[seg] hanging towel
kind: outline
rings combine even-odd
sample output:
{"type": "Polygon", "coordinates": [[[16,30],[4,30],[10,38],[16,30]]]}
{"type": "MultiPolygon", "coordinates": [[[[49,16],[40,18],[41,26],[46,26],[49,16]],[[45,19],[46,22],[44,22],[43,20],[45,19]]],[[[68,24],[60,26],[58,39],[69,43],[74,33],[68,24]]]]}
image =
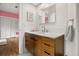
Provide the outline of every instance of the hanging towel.
{"type": "Polygon", "coordinates": [[[65,36],[65,39],[71,41],[74,39],[74,33],[75,35],[73,25],[69,25],[67,28],[65,36]]]}

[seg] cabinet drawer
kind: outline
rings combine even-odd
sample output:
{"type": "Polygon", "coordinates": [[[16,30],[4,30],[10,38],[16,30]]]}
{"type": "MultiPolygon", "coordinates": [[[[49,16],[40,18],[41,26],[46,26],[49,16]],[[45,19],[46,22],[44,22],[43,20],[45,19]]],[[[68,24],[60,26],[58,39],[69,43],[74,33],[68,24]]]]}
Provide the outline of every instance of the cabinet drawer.
{"type": "Polygon", "coordinates": [[[46,53],[46,51],[48,55],[54,55],[55,50],[54,52],[55,48],[52,46],[47,45],[43,43],[41,44],[42,50],[43,51],[46,53]]]}
{"type": "Polygon", "coordinates": [[[41,56],[50,56],[50,54],[45,51],[41,51],[41,56]]]}
{"type": "Polygon", "coordinates": [[[49,39],[45,38],[44,39],[43,37],[42,42],[44,45],[54,47],[55,44],[53,43],[55,43],[54,40],[49,39]]]}
{"type": "Polygon", "coordinates": [[[53,47],[54,49],[55,44],[52,42],[42,41],[42,45],[48,47],[53,47]]]}
{"type": "Polygon", "coordinates": [[[41,53],[43,53],[40,55],[47,56],[54,56],[54,48],[52,49],[42,49],[41,53]]]}
{"type": "Polygon", "coordinates": [[[43,43],[41,44],[42,48],[47,49],[53,48],[55,47],[50,45],[43,43]]]}

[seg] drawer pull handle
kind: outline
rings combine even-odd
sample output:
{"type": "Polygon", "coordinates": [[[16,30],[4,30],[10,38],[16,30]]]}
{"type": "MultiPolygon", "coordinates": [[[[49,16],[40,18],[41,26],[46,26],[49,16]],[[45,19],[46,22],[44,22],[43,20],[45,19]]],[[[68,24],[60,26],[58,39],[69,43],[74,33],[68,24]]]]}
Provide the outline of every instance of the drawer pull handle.
{"type": "Polygon", "coordinates": [[[45,51],[44,52],[49,55],[51,54],[45,51]]]}
{"type": "Polygon", "coordinates": [[[45,43],[43,44],[49,46],[51,46],[49,44],[45,43]]]}
{"type": "Polygon", "coordinates": [[[31,39],[36,39],[32,37],[31,37],[31,39]]]}

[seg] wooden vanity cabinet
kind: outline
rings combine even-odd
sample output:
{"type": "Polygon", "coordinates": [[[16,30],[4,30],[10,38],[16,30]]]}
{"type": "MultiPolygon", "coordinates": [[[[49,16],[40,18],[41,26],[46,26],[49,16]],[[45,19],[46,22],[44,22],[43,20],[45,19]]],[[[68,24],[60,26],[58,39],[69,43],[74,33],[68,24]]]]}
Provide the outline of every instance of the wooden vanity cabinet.
{"type": "Polygon", "coordinates": [[[64,35],[61,36],[55,39],[46,37],[33,34],[27,33],[25,33],[25,46],[27,50],[31,53],[36,56],[63,56],[64,54],[64,35]]]}

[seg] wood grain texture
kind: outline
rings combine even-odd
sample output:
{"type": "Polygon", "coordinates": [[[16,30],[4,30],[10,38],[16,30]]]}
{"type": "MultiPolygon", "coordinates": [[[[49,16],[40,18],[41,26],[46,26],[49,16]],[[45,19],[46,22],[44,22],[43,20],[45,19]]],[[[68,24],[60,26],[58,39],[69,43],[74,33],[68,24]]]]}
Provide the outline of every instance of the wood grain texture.
{"type": "Polygon", "coordinates": [[[19,55],[19,49],[18,42],[18,38],[16,37],[10,37],[12,38],[7,38],[7,40],[8,44],[2,45],[0,45],[0,56],[14,56],[19,55]]]}
{"type": "Polygon", "coordinates": [[[55,43],[55,47],[56,45],[55,50],[55,55],[58,56],[63,56],[64,54],[64,35],[61,36],[57,38],[56,37],[55,43]]]}
{"type": "Polygon", "coordinates": [[[64,56],[64,35],[62,35],[56,38],[51,38],[42,36],[36,35],[29,33],[25,33],[25,46],[27,50],[31,53],[33,54],[31,55],[38,56],[64,56]]]}

